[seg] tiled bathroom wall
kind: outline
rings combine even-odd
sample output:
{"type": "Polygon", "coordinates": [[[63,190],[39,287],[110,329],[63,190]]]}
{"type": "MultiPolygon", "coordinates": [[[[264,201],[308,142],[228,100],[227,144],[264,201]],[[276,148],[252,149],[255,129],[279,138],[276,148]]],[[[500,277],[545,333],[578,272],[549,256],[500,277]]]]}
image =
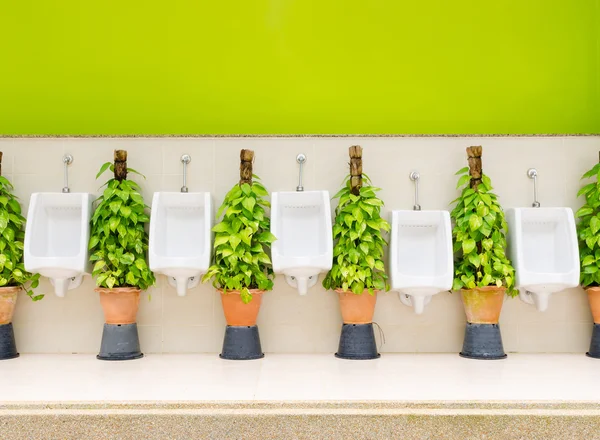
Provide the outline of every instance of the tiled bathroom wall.
{"type": "MultiPolygon", "coordinates": [[[[239,177],[239,149],[252,148],[256,154],[254,169],[269,191],[295,190],[298,176],[297,153],[307,155],[304,179],[305,190],[329,190],[332,195],[338,190],[348,172],[348,146],[358,144],[364,147],[364,170],[382,190],[380,194],[385,203],[385,216],[391,209],[412,209],[414,188],[408,176],[413,169],[420,172],[420,203],[423,209],[448,209],[448,203],[457,196],[455,171],[466,165],[465,147],[472,145],[483,145],[483,169],[490,177],[504,207],[530,206],[533,195],[532,181],[526,177],[527,168],[534,167],[538,170],[539,198],[542,206],[567,206],[576,209],[582,202],[576,198],[580,176],[599,160],[600,137],[300,137],[296,138],[0,138],[0,150],[4,153],[1,172],[13,181],[26,213],[31,192],[60,191],[63,186],[62,155],[68,152],[75,158],[69,169],[69,184],[73,192],[96,192],[108,174],[96,181],[95,176],[102,163],[112,160],[113,149],[127,149],[129,166],[147,175],[146,180],[132,175],[141,185],[148,205],[154,191],[179,191],[182,184],[181,154],[191,154],[188,177],[189,191],[211,191],[216,207],[239,177]]],[[[155,286],[143,294],[138,319],[142,350],[147,353],[198,352],[219,352],[225,326],[219,297],[211,285],[202,285],[180,298],[160,275],[155,286]]],[[[14,324],[19,350],[24,353],[97,353],[100,344],[103,316],[92,279],[86,276],[83,285],[62,298],[56,297],[48,281],[43,280],[38,290],[47,294],[41,302],[33,303],[23,293],[19,298],[14,324]]],[[[280,276],[276,279],[274,291],[265,294],[258,322],[264,352],[335,352],[339,337],[341,321],[336,294],[324,290],[319,284],[300,297],[280,276]]],[[[584,352],[589,346],[592,319],[583,289],[576,288],[551,296],[549,310],[543,313],[517,299],[507,299],[502,312],[501,325],[505,349],[510,352],[584,352]]],[[[383,352],[459,352],[462,343],[465,320],[459,295],[446,293],[436,295],[420,317],[401,304],[395,292],[379,293],[375,317],[386,340],[379,350],[383,352]]]]}

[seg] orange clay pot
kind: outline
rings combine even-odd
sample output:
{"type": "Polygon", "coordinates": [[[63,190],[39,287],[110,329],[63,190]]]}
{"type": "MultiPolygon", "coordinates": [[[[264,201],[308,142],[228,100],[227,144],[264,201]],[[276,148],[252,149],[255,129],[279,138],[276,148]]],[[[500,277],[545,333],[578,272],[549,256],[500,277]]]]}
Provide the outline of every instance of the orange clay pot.
{"type": "Polygon", "coordinates": [[[122,287],[113,289],[103,288],[97,288],[94,290],[100,294],[100,302],[102,306],[107,324],[131,324],[136,323],[136,317],[140,300],[140,289],[129,287],[122,287]]]}
{"type": "Polygon", "coordinates": [[[262,296],[265,290],[249,289],[252,299],[248,304],[244,304],[241,298],[239,290],[229,290],[225,293],[219,289],[218,291],[221,295],[223,309],[227,325],[232,326],[252,326],[256,325],[257,318],[260,308],[262,300],[262,296]]]}
{"type": "Polygon", "coordinates": [[[504,299],[506,288],[502,287],[489,286],[487,287],[478,287],[474,289],[466,290],[461,290],[461,295],[468,323],[485,324],[497,324],[499,320],[500,314],[504,299]]]}
{"type": "Polygon", "coordinates": [[[0,325],[8,324],[12,322],[14,311],[17,299],[17,295],[21,288],[22,287],[13,286],[11,287],[0,287],[0,325]]]}
{"type": "Polygon", "coordinates": [[[600,324],[600,287],[589,287],[585,289],[588,295],[588,298],[593,318],[594,324],[600,324]]]}
{"type": "Polygon", "coordinates": [[[341,289],[336,289],[337,294],[338,292],[343,322],[346,324],[367,324],[373,322],[373,318],[377,296],[377,290],[375,290],[373,295],[369,294],[368,290],[365,289],[362,294],[357,295],[350,291],[344,291],[341,289]]]}

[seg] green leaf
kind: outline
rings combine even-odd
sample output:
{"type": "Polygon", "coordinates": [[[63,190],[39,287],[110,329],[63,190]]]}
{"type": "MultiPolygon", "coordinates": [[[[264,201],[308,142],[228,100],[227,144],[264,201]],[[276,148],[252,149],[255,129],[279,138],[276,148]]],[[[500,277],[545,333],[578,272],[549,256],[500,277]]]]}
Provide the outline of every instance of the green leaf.
{"type": "Polygon", "coordinates": [[[582,262],[582,266],[587,266],[591,264],[595,263],[596,260],[594,256],[589,255],[585,257],[582,262]]]}
{"type": "Polygon", "coordinates": [[[483,174],[482,175],[482,182],[487,188],[489,190],[493,189],[490,178],[487,175],[483,174]]]}
{"type": "Polygon", "coordinates": [[[128,174],[129,172],[139,175],[145,179],[146,179],[146,176],[132,168],[129,168],[128,166],[127,170],[128,174]]]}
{"type": "Polygon", "coordinates": [[[456,187],[458,189],[462,187],[467,184],[470,180],[471,179],[470,175],[463,175],[458,181],[456,187]]]}
{"type": "Polygon", "coordinates": [[[92,235],[90,239],[88,249],[92,249],[93,248],[98,244],[100,240],[99,236],[95,235],[92,235]]]}
{"type": "Polygon", "coordinates": [[[477,254],[470,254],[468,258],[470,263],[474,265],[477,268],[479,268],[481,264],[481,259],[479,255],[477,254]]]}
{"type": "Polygon", "coordinates": [[[101,260],[100,260],[96,262],[93,268],[93,272],[100,271],[98,270],[103,270],[106,265],[105,261],[101,260]]]}
{"type": "Polygon", "coordinates": [[[583,217],[587,215],[589,215],[593,213],[593,209],[590,207],[584,205],[584,206],[579,209],[576,213],[576,217],[583,217]]]}
{"type": "Polygon", "coordinates": [[[242,206],[248,210],[248,211],[252,212],[255,205],[256,201],[253,197],[247,197],[242,200],[242,206]]]}
{"type": "Polygon", "coordinates": [[[348,214],[344,216],[344,221],[349,228],[352,227],[352,222],[353,224],[354,218],[350,215],[348,214]]]}
{"type": "Polygon", "coordinates": [[[462,248],[463,252],[465,255],[468,254],[474,250],[476,246],[475,240],[471,239],[466,239],[468,240],[464,240],[462,244],[462,248]]]}
{"type": "Polygon", "coordinates": [[[594,182],[586,185],[579,190],[577,194],[577,197],[587,194],[587,193],[596,188],[597,185],[598,184],[594,182]]]}
{"type": "Polygon", "coordinates": [[[126,206],[121,206],[120,209],[121,216],[122,214],[124,218],[129,218],[132,212],[132,210],[130,207],[126,206]]]}
{"type": "Polygon", "coordinates": [[[469,219],[469,226],[472,232],[480,228],[483,224],[483,219],[476,214],[472,214],[469,219]]]}
{"type": "Polygon", "coordinates": [[[215,249],[220,246],[228,242],[230,237],[226,235],[223,235],[215,237],[213,246],[215,249]]]}
{"type": "Polygon", "coordinates": [[[7,211],[5,210],[0,210],[0,232],[4,231],[8,224],[9,219],[9,215],[7,211]]]}
{"type": "Polygon", "coordinates": [[[212,228],[212,231],[217,233],[224,232],[229,232],[229,224],[225,222],[220,222],[212,228]]]}
{"type": "Polygon", "coordinates": [[[600,228],[600,219],[597,218],[599,217],[594,216],[590,218],[590,228],[593,234],[596,234],[600,228]]]}
{"type": "Polygon", "coordinates": [[[96,180],[97,179],[113,164],[111,162],[107,162],[103,164],[100,169],[96,176],[96,180]]]}
{"type": "Polygon", "coordinates": [[[20,214],[21,212],[21,207],[19,203],[16,199],[11,199],[8,201],[8,205],[14,213],[20,214]]]}
{"type": "Polygon", "coordinates": [[[463,174],[469,172],[469,167],[467,166],[463,168],[462,168],[455,173],[455,175],[458,175],[463,174]]]}

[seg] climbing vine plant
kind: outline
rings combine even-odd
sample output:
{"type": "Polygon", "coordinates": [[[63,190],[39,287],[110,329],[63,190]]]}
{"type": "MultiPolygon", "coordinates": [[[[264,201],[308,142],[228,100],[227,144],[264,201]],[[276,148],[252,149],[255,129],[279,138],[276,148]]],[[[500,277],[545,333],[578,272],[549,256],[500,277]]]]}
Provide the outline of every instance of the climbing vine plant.
{"type": "Polygon", "coordinates": [[[592,178],[592,182],[588,183],[580,189],[577,196],[585,196],[585,204],[576,212],[576,217],[580,218],[577,228],[579,240],[579,244],[581,268],[581,283],[583,287],[600,285],[600,191],[599,186],[600,162],[582,176],[582,180],[592,178]]]}
{"type": "Polygon", "coordinates": [[[326,289],[341,289],[345,291],[351,291],[355,294],[362,294],[365,289],[373,296],[375,290],[389,290],[383,259],[383,248],[387,243],[383,237],[381,231],[390,231],[390,224],[379,215],[384,202],[375,195],[381,189],[371,185],[371,181],[366,175],[362,174],[362,185],[357,194],[352,194],[352,176],[348,177],[344,186],[333,198],[340,198],[335,211],[335,223],[333,227],[333,240],[337,240],[333,252],[333,263],[332,268],[327,274],[322,283],[326,289]]]}
{"type": "Polygon", "coordinates": [[[507,228],[504,213],[495,194],[491,192],[492,188],[491,180],[485,174],[481,174],[481,182],[474,188],[470,186],[471,177],[469,173],[469,167],[465,167],[456,173],[459,177],[457,189],[461,189],[461,195],[451,203],[456,204],[450,215],[455,223],[452,234],[455,257],[455,276],[452,290],[469,289],[489,286],[506,287],[508,296],[516,296],[519,292],[514,288],[515,276],[515,270],[506,255],[506,239],[505,232],[507,228]]]}
{"type": "MultiPolygon", "coordinates": [[[[91,220],[91,231],[89,245],[91,254],[90,259],[94,264],[92,275],[96,277],[97,286],[111,289],[115,287],[135,287],[144,290],[155,283],[155,277],[146,262],[146,254],[148,247],[148,236],[143,225],[149,222],[149,216],[145,214],[145,206],[138,184],[131,180],[112,178],[105,183],[106,188],[96,202],[98,203],[91,220]]],[[[108,168],[114,173],[115,167],[111,162],[103,164],[96,178],[100,177],[108,168]]],[[[126,168],[127,172],[135,173],[144,176],[133,169],[126,168]]]]}
{"type": "Polygon", "coordinates": [[[42,299],[44,295],[40,294],[36,295],[33,291],[39,284],[39,274],[33,274],[25,270],[23,261],[24,241],[24,231],[25,219],[21,214],[21,207],[16,197],[12,192],[14,188],[10,181],[4,177],[0,175],[0,287],[21,286],[26,292],[29,297],[34,301],[42,299]]]}
{"type": "MultiPolygon", "coordinates": [[[[270,232],[270,220],[263,209],[271,204],[264,198],[268,193],[264,186],[258,182],[248,183],[236,184],[227,194],[217,213],[217,218],[223,219],[211,229],[215,232],[213,263],[201,280],[205,282],[213,278],[213,286],[218,289],[222,289],[224,294],[231,290],[239,291],[242,301],[247,304],[253,299],[249,289],[272,290],[274,276],[270,259],[266,251],[277,238],[270,232]]],[[[257,175],[253,175],[254,180],[260,180],[257,175]]]]}

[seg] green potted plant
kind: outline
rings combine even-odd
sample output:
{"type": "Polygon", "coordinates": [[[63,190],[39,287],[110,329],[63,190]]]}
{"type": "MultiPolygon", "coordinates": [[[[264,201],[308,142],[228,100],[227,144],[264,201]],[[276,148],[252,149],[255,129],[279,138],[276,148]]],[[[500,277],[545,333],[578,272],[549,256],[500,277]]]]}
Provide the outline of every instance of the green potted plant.
{"type": "Polygon", "coordinates": [[[353,145],[350,150],[350,174],[345,185],[333,198],[340,198],[335,211],[335,218],[332,235],[335,242],[332,268],[327,274],[322,283],[325,288],[334,290],[338,293],[343,321],[342,329],[337,357],[347,359],[373,359],[379,357],[376,346],[372,324],[377,292],[381,290],[389,290],[383,259],[384,247],[387,243],[382,235],[382,230],[389,231],[391,226],[379,214],[384,202],[375,195],[380,189],[372,186],[369,178],[362,173],[362,147],[353,145]]]}
{"type": "Polygon", "coordinates": [[[146,254],[148,247],[148,236],[144,225],[150,221],[145,212],[146,206],[136,183],[127,179],[127,172],[140,173],[127,167],[127,151],[117,149],[114,154],[114,163],[106,162],[101,168],[96,178],[100,177],[108,168],[115,176],[107,181],[103,193],[96,201],[97,205],[92,216],[89,246],[90,258],[94,265],[92,274],[96,279],[96,290],[99,294],[105,317],[105,321],[100,352],[97,358],[103,360],[127,360],[139,358],[143,356],[140,350],[136,319],[141,291],[155,284],[155,277],[147,265],[146,254]]]}
{"type": "Polygon", "coordinates": [[[594,323],[591,343],[587,356],[594,358],[600,358],[600,193],[598,177],[600,170],[600,162],[583,175],[582,179],[592,179],[592,181],[581,188],[576,196],[585,196],[585,204],[577,211],[576,215],[580,220],[577,227],[579,241],[580,269],[580,276],[581,284],[587,293],[594,323]]]}
{"type": "Polygon", "coordinates": [[[506,239],[507,225],[503,211],[495,194],[491,192],[492,186],[489,177],[482,173],[481,159],[482,149],[479,145],[467,148],[469,166],[458,171],[459,178],[457,188],[462,190],[460,196],[452,202],[455,206],[451,213],[454,224],[452,236],[455,255],[455,273],[453,291],[460,291],[467,319],[464,343],[461,356],[478,359],[500,359],[505,358],[498,322],[505,294],[514,297],[519,293],[514,287],[515,271],[506,254],[506,239]]]}
{"type": "Polygon", "coordinates": [[[212,229],[215,233],[212,265],[202,279],[203,283],[213,279],[213,285],[220,294],[227,324],[221,358],[235,360],[259,359],[263,357],[258,330],[256,322],[264,292],[272,290],[274,276],[270,259],[266,252],[275,238],[270,231],[270,220],[263,208],[271,205],[263,198],[269,194],[263,186],[252,179],[259,180],[252,173],[252,163],[254,155],[253,150],[241,150],[240,181],[227,194],[217,213],[217,219],[222,219],[212,229]]]}
{"type": "MultiPolygon", "coordinates": [[[[19,291],[24,290],[33,301],[37,301],[43,298],[43,295],[37,295],[32,291],[39,285],[39,274],[33,274],[26,271],[23,263],[24,237],[24,229],[25,219],[21,214],[21,207],[16,197],[12,192],[14,187],[6,177],[0,176],[0,360],[15,358],[19,356],[15,341],[12,320],[19,291]]],[[[0,163],[2,156],[0,151],[0,163]]]]}

